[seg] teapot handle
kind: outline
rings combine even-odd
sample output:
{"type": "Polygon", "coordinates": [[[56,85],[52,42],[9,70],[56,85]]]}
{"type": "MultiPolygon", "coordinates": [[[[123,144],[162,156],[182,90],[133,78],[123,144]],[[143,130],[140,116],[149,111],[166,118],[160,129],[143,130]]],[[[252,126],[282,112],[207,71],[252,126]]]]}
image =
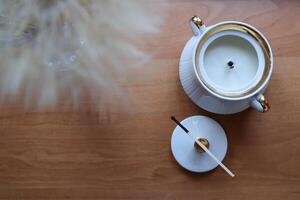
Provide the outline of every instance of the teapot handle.
{"type": "Polygon", "coordinates": [[[270,108],[270,106],[268,102],[265,97],[261,94],[259,94],[256,99],[255,99],[250,103],[251,107],[252,107],[259,111],[259,112],[263,112],[263,113],[268,111],[270,108]]]}
{"type": "Polygon", "coordinates": [[[190,23],[193,34],[196,36],[200,35],[205,28],[206,27],[202,20],[201,19],[201,18],[195,15],[196,16],[194,16],[190,19],[190,23]]]}

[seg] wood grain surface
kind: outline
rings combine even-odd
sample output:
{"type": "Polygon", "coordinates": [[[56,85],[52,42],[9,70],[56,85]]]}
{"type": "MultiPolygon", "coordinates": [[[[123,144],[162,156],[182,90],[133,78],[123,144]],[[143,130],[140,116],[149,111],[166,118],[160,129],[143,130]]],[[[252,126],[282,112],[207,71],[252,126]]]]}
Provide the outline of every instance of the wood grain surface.
{"type": "MultiPolygon", "coordinates": [[[[119,81],[126,94],[126,103],[119,103],[99,111],[89,109],[91,101],[83,102],[78,111],[74,111],[62,105],[51,111],[27,111],[18,103],[6,103],[0,107],[0,199],[175,199],[291,199],[300,200],[300,194],[300,1],[285,1],[271,0],[259,1],[239,0],[225,1],[171,0],[167,3],[162,1],[154,0],[146,2],[151,6],[164,9],[165,19],[160,32],[145,48],[153,54],[153,58],[142,68],[137,68],[129,72],[127,76],[119,81]],[[178,77],[178,60],[185,42],[192,36],[187,21],[194,14],[201,16],[207,25],[226,20],[236,20],[252,24],[264,33],[272,46],[275,59],[274,72],[266,95],[271,105],[271,110],[263,115],[252,109],[234,115],[224,116],[208,113],[194,105],[188,98],[182,89],[178,77]],[[232,179],[220,168],[204,174],[189,173],[177,165],[170,151],[170,137],[175,126],[169,119],[170,115],[174,115],[179,119],[194,115],[207,115],[218,121],[224,128],[228,136],[229,148],[224,162],[237,176],[232,179]]],[[[115,97],[116,102],[124,102],[123,98],[115,97]]]]}

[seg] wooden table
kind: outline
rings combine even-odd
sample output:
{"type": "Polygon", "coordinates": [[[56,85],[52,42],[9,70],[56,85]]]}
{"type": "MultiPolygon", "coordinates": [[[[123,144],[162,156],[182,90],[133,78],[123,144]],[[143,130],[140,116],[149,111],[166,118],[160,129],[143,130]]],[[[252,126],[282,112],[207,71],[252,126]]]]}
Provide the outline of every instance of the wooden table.
{"type": "Polygon", "coordinates": [[[129,97],[121,97],[128,103],[111,105],[100,111],[89,109],[91,102],[83,102],[79,111],[75,112],[62,106],[50,112],[25,111],[19,103],[8,103],[0,107],[0,199],[60,199],[64,198],[79,199],[230,199],[300,199],[300,1],[281,1],[277,0],[255,1],[220,1],[172,0],[168,3],[153,0],[150,5],[165,8],[165,21],[158,36],[146,47],[154,56],[144,67],[133,70],[120,83],[129,97]],[[191,34],[187,21],[194,13],[200,15],[207,25],[226,20],[237,20],[252,24],[264,33],[271,43],[275,59],[274,72],[266,95],[271,105],[271,109],[266,115],[250,109],[239,114],[224,116],[212,114],[204,111],[193,104],[184,93],[178,80],[178,60],[182,49],[191,34]],[[220,167],[206,174],[189,173],[177,165],[170,151],[170,136],[175,126],[168,118],[175,114],[179,120],[194,115],[205,115],[217,120],[224,128],[228,136],[229,148],[224,162],[237,175],[233,180],[220,167]]]}

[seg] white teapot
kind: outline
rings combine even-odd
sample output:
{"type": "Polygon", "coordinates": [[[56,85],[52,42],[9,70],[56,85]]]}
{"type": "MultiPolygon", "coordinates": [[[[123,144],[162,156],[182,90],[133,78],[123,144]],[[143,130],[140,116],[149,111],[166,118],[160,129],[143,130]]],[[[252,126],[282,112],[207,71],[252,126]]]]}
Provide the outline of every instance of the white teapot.
{"type": "Polygon", "coordinates": [[[180,80],[184,90],[195,104],[207,111],[220,114],[231,114],[239,112],[251,107],[256,109],[261,112],[267,112],[270,107],[263,94],[269,82],[272,73],[273,65],[273,59],[271,47],[265,37],[257,29],[250,25],[245,23],[234,21],[226,21],[209,26],[205,26],[200,17],[194,16],[190,21],[192,31],[194,35],[187,43],[184,48],[180,58],[179,69],[180,80]]]}

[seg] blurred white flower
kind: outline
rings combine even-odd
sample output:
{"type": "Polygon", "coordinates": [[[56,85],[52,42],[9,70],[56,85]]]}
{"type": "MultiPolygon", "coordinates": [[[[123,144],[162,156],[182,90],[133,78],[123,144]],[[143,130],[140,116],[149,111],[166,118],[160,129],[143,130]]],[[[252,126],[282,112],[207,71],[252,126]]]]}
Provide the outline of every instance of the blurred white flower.
{"type": "Polygon", "coordinates": [[[103,90],[110,91],[113,84],[112,74],[126,71],[122,62],[127,59],[137,58],[144,59],[148,56],[134,45],[137,39],[145,34],[152,34],[157,32],[159,19],[157,15],[152,13],[144,6],[145,2],[136,0],[0,0],[0,88],[2,97],[12,94],[23,94],[25,105],[44,107],[55,105],[61,97],[66,97],[72,105],[76,106],[83,93],[91,96],[103,90]],[[88,88],[96,89],[97,92],[89,92],[88,88]]]}

